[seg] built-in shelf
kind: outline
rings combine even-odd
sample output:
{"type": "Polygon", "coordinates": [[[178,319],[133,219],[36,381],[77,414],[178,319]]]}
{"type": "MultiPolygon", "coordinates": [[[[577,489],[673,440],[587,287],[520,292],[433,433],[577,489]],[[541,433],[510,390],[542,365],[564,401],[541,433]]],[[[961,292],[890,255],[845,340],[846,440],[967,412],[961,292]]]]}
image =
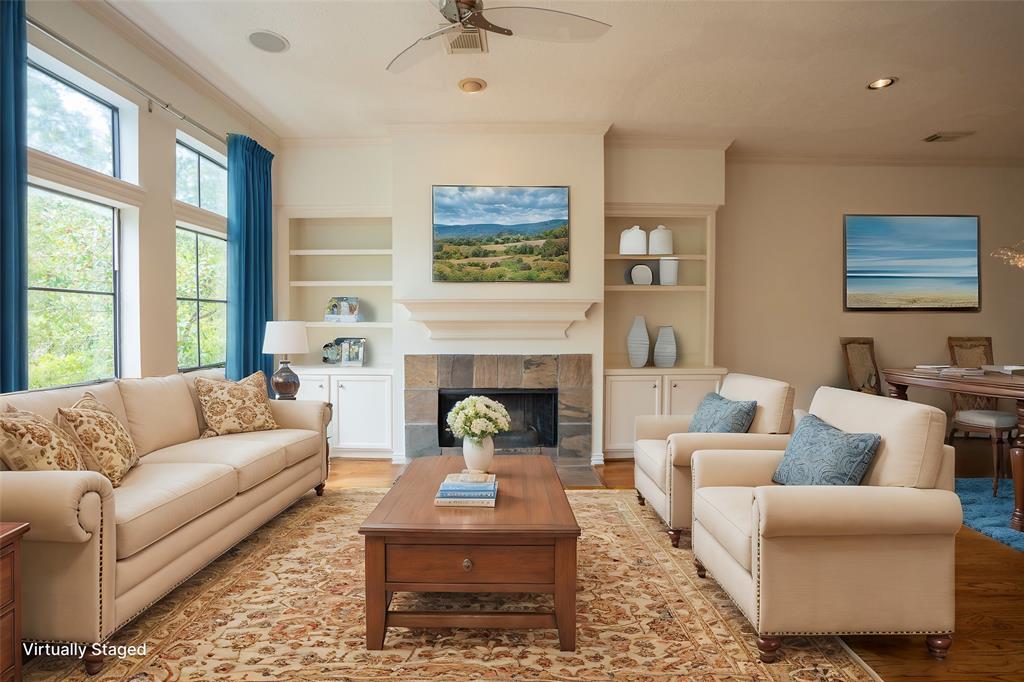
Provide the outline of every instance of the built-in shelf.
{"type": "Polygon", "coordinates": [[[388,322],[368,322],[364,321],[358,322],[336,322],[310,321],[306,323],[307,328],[392,328],[394,323],[388,322]]]}
{"type": "Polygon", "coordinates": [[[294,364],[290,367],[295,371],[304,374],[337,374],[348,375],[371,374],[384,374],[388,375],[393,374],[393,367],[389,364],[354,366],[348,366],[337,364],[321,363],[323,364],[294,364]]]}
{"type": "Polygon", "coordinates": [[[305,280],[301,281],[291,281],[289,286],[296,287],[388,287],[392,286],[392,281],[376,280],[305,280]]]}
{"type": "Polygon", "coordinates": [[[295,256],[389,256],[393,255],[393,249],[294,249],[290,251],[290,255],[295,256]]]}
{"type": "Polygon", "coordinates": [[[706,291],[706,287],[702,285],[698,286],[694,285],[630,285],[605,285],[605,292],[657,293],[682,292],[702,292],[706,291]]]}
{"type": "Polygon", "coordinates": [[[609,253],[605,255],[605,260],[659,260],[663,258],[672,258],[680,260],[701,261],[707,260],[707,256],[702,254],[672,254],[650,255],[629,255],[609,253]]]}

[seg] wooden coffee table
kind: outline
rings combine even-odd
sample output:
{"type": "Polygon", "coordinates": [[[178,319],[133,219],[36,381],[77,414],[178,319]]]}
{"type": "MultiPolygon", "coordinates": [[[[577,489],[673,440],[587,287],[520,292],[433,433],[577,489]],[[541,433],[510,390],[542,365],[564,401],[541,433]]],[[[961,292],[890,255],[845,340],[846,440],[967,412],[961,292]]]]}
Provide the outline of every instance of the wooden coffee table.
{"type": "Polygon", "coordinates": [[[434,507],[433,502],[438,487],[447,474],[464,470],[464,459],[453,456],[430,457],[414,460],[358,531],[365,536],[366,609],[367,649],[383,649],[386,627],[435,628],[558,628],[561,651],[575,651],[576,543],[580,530],[552,462],[545,456],[496,456],[491,471],[498,476],[498,495],[495,508],[466,508],[434,507]],[[554,611],[529,612],[481,611],[389,611],[392,593],[401,591],[417,592],[554,593],[554,611]]]}

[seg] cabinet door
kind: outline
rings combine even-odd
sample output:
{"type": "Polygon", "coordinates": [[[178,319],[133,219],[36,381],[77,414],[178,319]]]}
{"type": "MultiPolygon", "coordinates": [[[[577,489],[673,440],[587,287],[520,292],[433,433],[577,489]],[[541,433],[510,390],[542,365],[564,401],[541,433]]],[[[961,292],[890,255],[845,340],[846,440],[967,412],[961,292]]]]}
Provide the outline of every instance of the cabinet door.
{"type": "Polygon", "coordinates": [[[718,391],[720,377],[716,376],[686,375],[665,375],[664,380],[665,384],[665,414],[676,415],[684,415],[693,414],[700,402],[707,393],[718,391]]]}
{"type": "Polygon", "coordinates": [[[354,375],[350,376],[338,376],[334,378],[334,422],[336,426],[332,445],[340,449],[357,450],[392,450],[392,401],[391,376],[354,375]]]}
{"type": "Polygon", "coordinates": [[[605,450],[632,450],[636,416],[660,414],[662,380],[660,376],[608,376],[605,380],[605,421],[604,446],[605,450]]]}
{"type": "Polygon", "coordinates": [[[296,400],[312,400],[324,402],[330,402],[330,390],[327,375],[314,375],[300,374],[300,385],[299,390],[296,396],[296,400]]]}

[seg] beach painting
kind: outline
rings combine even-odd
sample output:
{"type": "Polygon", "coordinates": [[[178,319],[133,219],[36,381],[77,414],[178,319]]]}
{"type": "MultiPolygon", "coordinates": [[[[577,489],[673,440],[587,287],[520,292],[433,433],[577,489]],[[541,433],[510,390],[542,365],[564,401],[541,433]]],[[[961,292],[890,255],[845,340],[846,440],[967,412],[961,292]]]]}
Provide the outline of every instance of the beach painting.
{"type": "Polygon", "coordinates": [[[564,186],[550,187],[510,186],[461,186],[433,186],[433,234],[432,279],[436,282],[563,282],[569,281],[570,255],[569,188],[564,186]]]}
{"type": "Polygon", "coordinates": [[[845,215],[845,310],[978,310],[980,305],[979,252],[979,220],[977,216],[909,216],[845,215]]]}

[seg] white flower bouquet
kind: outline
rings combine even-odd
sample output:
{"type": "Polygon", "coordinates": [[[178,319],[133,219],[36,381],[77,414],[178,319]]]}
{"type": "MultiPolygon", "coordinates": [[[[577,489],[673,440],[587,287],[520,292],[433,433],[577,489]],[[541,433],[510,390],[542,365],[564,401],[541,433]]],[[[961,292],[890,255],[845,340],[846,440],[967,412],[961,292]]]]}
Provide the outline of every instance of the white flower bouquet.
{"type": "Polygon", "coordinates": [[[471,440],[477,443],[498,433],[505,432],[510,429],[510,417],[505,407],[500,403],[492,399],[482,396],[468,396],[456,404],[449,413],[446,420],[450,431],[457,437],[471,440]]]}

